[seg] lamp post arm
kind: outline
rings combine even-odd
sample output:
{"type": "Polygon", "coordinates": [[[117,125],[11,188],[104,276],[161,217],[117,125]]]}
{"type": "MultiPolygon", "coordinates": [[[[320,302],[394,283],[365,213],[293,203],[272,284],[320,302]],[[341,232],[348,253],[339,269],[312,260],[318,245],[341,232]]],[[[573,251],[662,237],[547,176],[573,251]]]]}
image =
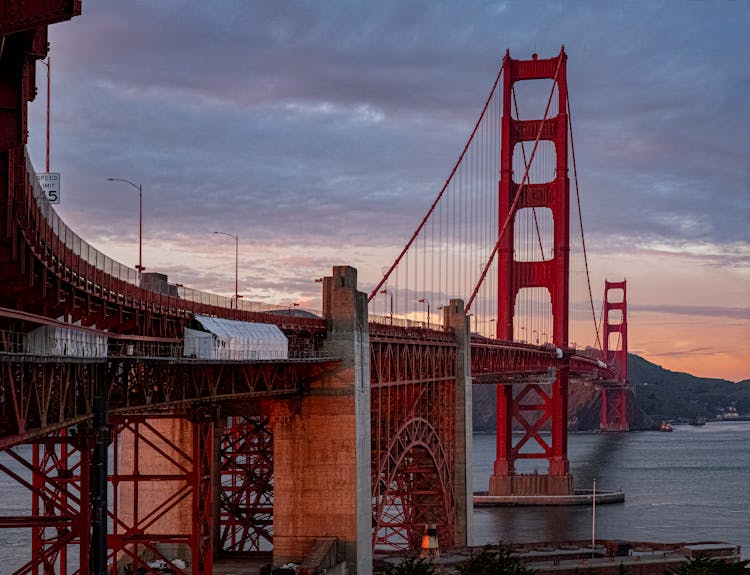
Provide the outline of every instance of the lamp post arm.
{"type": "Polygon", "coordinates": [[[238,307],[239,294],[238,289],[238,256],[239,234],[232,234],[227,232],[215,231],[214,230],[213,234],[224,235],[233,238],[235,241],[235,297],[236,307],[238,307]]]}
{"type": "Polygon", "coordinates": [[[47,174],[50,172],[50,111],[51,105],[50,101],[51,93],[51,57],[48,53],[46,61],[40,59],[40,63],[46,66],[47,86],[46,129],[46,159],[45,164],[47,174]]]}
{"type": "Polygon", "coordinates": [[[145,269],[142,264],[142,253],[143,219],[143,202],[142,185],[138,184],[139,198],[139,264],[138,268],[142,274],[145,269]]]}

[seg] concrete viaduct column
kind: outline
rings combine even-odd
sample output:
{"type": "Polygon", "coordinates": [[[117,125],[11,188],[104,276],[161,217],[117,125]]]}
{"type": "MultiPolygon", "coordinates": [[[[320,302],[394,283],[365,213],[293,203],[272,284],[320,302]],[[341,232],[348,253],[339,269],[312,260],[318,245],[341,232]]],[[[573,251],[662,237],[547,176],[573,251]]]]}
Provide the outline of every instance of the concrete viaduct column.
{"type": "Polygon", "coordinates": [[[341,362],[332,365],[311,383],[294,414],[277,413],[273,421],[274,449],[274,565],[303,560],[318,537],[337,537],[351,572],[359,575],[372,573],[372,535],[371,454],[369,338],[366,295],[356,289],[357,271],[350,267],[334,267],[332,277],[323,278],[323,306],[328,328],[325,350],[329,355],[341,358],[341,362]]]}
{"type": "Polygon", "coordinates": [[[464,302],[460,299],[451,299],[449,306],[443,308],[445,326],[453,329],[456,345],[456,379],[455,434],[455,472],[454,481],[456,510],[455,529],[455,545],[471,545],[473,504],[472,467],[473,460],[471,350],[470,324],[465,312],[464,302]]]}

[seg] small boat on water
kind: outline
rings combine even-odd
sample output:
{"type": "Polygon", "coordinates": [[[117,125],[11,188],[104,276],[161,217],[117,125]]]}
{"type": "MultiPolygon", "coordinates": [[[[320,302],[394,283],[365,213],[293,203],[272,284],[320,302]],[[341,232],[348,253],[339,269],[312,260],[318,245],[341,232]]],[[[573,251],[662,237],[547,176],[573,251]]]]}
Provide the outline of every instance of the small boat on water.
{"type": "Polygon", "coordinates": [[[704,417],[698,416],[691,420],[689,423],[694,426],[703,426],[707,423],[704,417]]]}
{"type": "Polygon", "coordinates": [[[726,411],[719,416],[721,420],[733,420],[738,418],[739,414],[734,406],[729,406],[726,411]]]}
{"type": "Polygon", "coordinates": [[[662,421],[659,427],[659,431],[666,432],[672,432],[673,430],[671,423],[667,421],[662,421]]]}

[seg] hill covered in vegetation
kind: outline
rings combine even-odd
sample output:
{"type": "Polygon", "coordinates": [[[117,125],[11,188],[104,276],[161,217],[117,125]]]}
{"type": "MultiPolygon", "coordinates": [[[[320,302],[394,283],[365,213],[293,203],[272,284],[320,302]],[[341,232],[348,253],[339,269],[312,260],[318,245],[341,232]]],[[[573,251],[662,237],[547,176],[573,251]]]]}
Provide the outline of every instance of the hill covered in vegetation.
{"type": "Polygon", "coordinates": [[[686,373],[670,371],[639,356],[630,354],[628,365],[630,385],[634,391],[637,405],[654,420],[664,420],[686,421],[699,417],[703,417],[708,420],[718,418],[728,413],[735,412],[741,415],[750,415],[750,380],[735,382],[719,379],[697,377],[686,373]]]}
{"type": "MultiPolygon", "coordinates": [[[[631,429],[649,428],[663,420],[682,421],[686,422],[702,416],[707,420],[716,419],[728,413],[750,416],[750,379],[735,383],[723,379],[701,378],[686,373],[670,371],[639,356],[630,353],[628,367],[630,384],[628,414],[631,429]]],[[[569,387],[569,426],[571,430],[585,430],[598,429],[601,405],[600,392],[591,386],[578,384],[569,387]]],[[[495,385],[474,385],[473,390],[473,406],[474,430],[481,432],[495,431],[495,385]]]]}

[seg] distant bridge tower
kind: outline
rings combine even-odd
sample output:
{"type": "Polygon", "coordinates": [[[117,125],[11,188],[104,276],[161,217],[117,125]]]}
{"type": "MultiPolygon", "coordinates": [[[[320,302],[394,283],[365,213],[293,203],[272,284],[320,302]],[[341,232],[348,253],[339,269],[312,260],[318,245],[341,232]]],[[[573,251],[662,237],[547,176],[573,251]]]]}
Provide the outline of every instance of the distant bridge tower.
{"type": "Polygon", "coordinates": [[[603,352],[606,363],[613,366],[619,375],[619,380],[613,385],[607,385],[602,390],[602,400],[600,429],[608,431],[628,431],[627,402],[628,375],[627,370],[627,315],[626,280],[620,282],[613,282],[605,281],[604,305],[603,314],[603,352]]]}
{"type": "MultiPolygon", "coordinates": [[[[506,55],[503,66],[503,93],[501,170],[499,186],[499,221],[502,226],[516,202],[516,207],[499,247],[498,274],[498,309],[497,338],[508,341],[514,340],[514,320],[518,291],[527,288],[546,288],[550,299],[552,318],[552,342],[558,349],[568,348],[569,304],[569,228],[568,127],[568,99],[566,79],[566,54],[562,48],[558,56],[548,59],[515,60],[506,55]],[[521,261],[513,232],[517,212],[525,208],[550,211],[553,224],[553,250],[536,261],[521,261]],[[511,115],[514,98],[513,87],[517,81],[549,79],[557,93],[557,116],[541,119],[522,120],[511,115]],[[514,181],[514,154],[522,151],[517,143],[551,141],[555,151],[554,178],[546,182],[514,181]]],[[[499,386],[497,398],[497,453],[489,488],[490,495],[533,494],[566,494],[573,491],[567,454],[567,414],[568,368],[560,365],[551,388],[542,381],[499,386]],[[516,463],[517,459],[535,459],[546,463],[547,472],[530,475],[517,474],[516,463]],[[515,442],[512,433],[514,427],[523,429],[524,436],[515,442]],[[551,438],[542,437],[541,428],[550,424],[551,438]]],[[[515,174],[522,181],[525,174],[515,174]]]]}

